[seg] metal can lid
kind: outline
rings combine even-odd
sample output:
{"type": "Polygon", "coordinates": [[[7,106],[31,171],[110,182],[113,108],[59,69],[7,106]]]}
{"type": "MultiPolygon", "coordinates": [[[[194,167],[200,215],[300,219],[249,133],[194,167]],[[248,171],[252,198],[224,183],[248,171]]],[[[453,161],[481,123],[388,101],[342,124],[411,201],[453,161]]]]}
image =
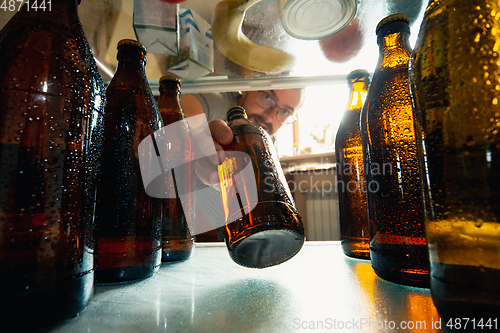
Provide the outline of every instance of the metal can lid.
{"type": "Polygon", "coordinates": [[[379,22],[376,28],[376,35],[382,27],[391,22],[398,21],[403,21],[407,23],[408,25],[410,24],[410,20],[408,16],[405,14],[399,13],[395,13],[397,14],[393,14],[386,17],[379,22]]]}
{"type": "Polygon", "coordinates": [[[130,39],[123,39],[119,41],[117,45],[117,49],[118,49],[123,46],[129,45],[131,46],[135,46],[141,49],[144,53],[145,55],[147,52],[146,48],[143,44],[136,40],[130,39]]]}
{"type": "Polygon", "coordinates": [[[339,32],[349,25],[356,16],[357,8],[357,0],[324,0],[320,1],[298,0],[281,0],[281,8],[282,22],[285,29],[289,34],[296,38],[309,40],[322,39],[333,35],[339,32]]]}
{"type": "Polygon", "coordinates": [[[347,79],[348,81],[355,78],[368,77],[370,76],[370,73],[365,69],[357,69],[352,71],[347,75],[347,79]]]}
{"type": "Polygon", "coordinates": [[[164,81],[170,81],[178,83],[180,86],[181,82],[180,79],[177,77],[173,75],[164,75],[159,79],[159,83],[162,83],[164,81]]]}

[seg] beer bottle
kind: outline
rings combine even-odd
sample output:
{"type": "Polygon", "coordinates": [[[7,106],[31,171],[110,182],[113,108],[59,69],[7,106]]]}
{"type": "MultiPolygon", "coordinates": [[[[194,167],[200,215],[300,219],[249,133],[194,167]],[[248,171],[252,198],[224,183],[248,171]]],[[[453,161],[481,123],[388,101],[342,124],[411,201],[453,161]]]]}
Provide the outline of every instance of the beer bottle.
{"type": "Polygon", "coordinates": [[[370,232],[370,255],[373,268],[379,277],[392,282],[414,286],[427,287],[429,283],[428,266],[428,257],[423,220],[423,208],[418,160],[416,154],[416,146],[413,119],[413,109],[409,89],[408,68],[411,52],[409,44],[410,27],[408,17],[403,14],[393,14],[380,21],[376,29],[377,39],[379,47],[379,58],[361,115],[361,130],[365,167],[368,213],[370,232]]]}
{"type": "Polygon", "coordinates": [[[225,159],[219,167],[219,175],[221,183],[221,196],[226,222],[224,230],[225,241],[231,258],[240,265],[253,268],[263,268],[279,264],[293,257],[302,247],[305,240],[304,230],[301,217],[297,211],[270,137],[261,127],[249,121],[245,111],[242,107],[236,106],[228,109],[228,125],[234,133],[234,139],[230,144],[223,146],[225,159]],[[237,177],[251,169],[253,177],[237,177]]]}
{"type": "Polygon", "coordinates": [[[93,293],[94,269],[93,253],[94,249],[93,228],[96,175],[99,169],[100,141],[103,129],[105,96],[103,83],[78,17],[78,0],[53,0],[44,8],[26,7],[33,2],[25,3],[0,32],[0,283],[3,287],[2,300],[5,304],[0,316],[4,326],[24,331],[34,329],[76,316],[85,307],[93,293]]]}
{"type": "Polygon", "coordinates": [[[360,124],[360,113],[368,91],[370,76],[367,70],[355,70],[348,74],[347,79],[350,90],[350,98],[335,138],[335,150],[337,165],[337,184],[341,239],[341,243],[344,254],[348,256],[363,259],[370,259],[368,218],[367,213],[366,192],[360,124]]]}
{"type": "Polygon", "coordinates": [[[194,219],[194,193],[195,177],[193,160],[194,155],[189,128],[180,104],[180,80],[173,76],[162,76],[159,81],[159,88],[160,96],[157,104],[162,117],[164,126],[167,126],[168,137],[175,137],[176,141],[170,141],[166,148],[165,156],[172,165],[178,165],[183,167],[170,171],[173,176],[168,177],[165,185],[168,194],[162,201],[163,205],[162,224],[162,261],[164,262],[188,259],[191,255],[194,247],[194,238],[191,234],[188,223],[194,219]],[[182,206],[178,193],[180,189],[184,195],[182,206]],[[180,184],[183,188],[179,189],[180,184]]]}
{"type": "MultiPolygon", "coordinates": [[[[150,197],[146,192],[141,178],[138,154],[138,146],[143,139],[162,128],[161,118],[145,74],[145,62],[146,50],[144,46],[135,40],[126,39],[118,42],[117,49],[118,68],[106,91],[107,100],[102,163],[102,176],[98,185],[95,223],[97,240],[96,263],[96,282],[100,283],[121,282],[149,277],[157,271],[161,262],[161,199],[150,197]]],[[[152,158],[157,158],[154,150],[149,152],[152,158]]]]}
{"type": "Polygon", "coordinates": [[[459,327],[459,321],[452,321],[451,329],[481,329],[476,323],[490,325],[489,329],[498,330],[498,315],[500,311],[500,173],[500,84],[499,80],[500,66],[498,48],[500,37],[496,32],[499,26],[497,1],[481,0],[472,2],[464,0],[447,0],[443,1],[429,1],[411,62],[410,72],[411,88],[415,105],[415,125],[417,137],[418,156],[423,166],[425,219],[427,239],[430,255],[430,276],[432,297],[439,314],[445,318],[468,318],[470,325],[459,327]]]}

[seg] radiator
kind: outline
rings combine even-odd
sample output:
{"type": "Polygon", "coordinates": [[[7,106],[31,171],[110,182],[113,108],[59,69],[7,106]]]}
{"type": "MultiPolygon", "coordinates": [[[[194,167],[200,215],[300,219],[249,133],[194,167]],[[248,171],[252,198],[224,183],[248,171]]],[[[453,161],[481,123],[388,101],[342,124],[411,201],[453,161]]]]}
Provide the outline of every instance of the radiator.
{"type": "Polygon", "coordinates": [[[306,216],[307,218],[305,226],[306,232],[306,239],[309,241],[317,241],[340,240],[340,232],[337,197],[337,193],[333,191],[329,193],[310,192],[306,194],[306,216]]]}

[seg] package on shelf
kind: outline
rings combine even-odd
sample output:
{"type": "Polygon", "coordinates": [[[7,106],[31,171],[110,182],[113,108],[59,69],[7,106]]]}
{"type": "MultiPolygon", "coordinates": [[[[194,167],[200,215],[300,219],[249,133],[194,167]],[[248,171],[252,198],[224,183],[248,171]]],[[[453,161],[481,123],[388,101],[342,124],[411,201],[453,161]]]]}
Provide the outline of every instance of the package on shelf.
{"type": "Polygon", "coordinates": [[[179,16],[180,32],[179,55],[167,55],[166,64],[166,68],[172,73],[180,77],[191,79],[203,76],[213,71],[213,41],[211,31],[211,25],[204,20],[190,9],[181,9],[179,16]]]}
{"type": "Polygon", "coordinates": [[[159,0],[134,0],[134,9],[133,24],[135,33],[138,41],[144,45],[149,53],[170,54],[178,54],[179,50],[179,28],[179,5],[169,3],[159,0]]]}

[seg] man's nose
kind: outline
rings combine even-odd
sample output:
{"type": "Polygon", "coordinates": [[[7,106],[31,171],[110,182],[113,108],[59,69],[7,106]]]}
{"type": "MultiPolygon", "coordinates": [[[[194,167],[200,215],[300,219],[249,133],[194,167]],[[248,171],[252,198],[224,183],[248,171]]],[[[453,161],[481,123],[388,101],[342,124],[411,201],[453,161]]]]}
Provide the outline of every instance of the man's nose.
{"type": "Polygon", "coordinates": [[[273,121],[276,115],[277,110],[277,106],[275,106],[269,109],[264,112],[263,117],[265,120],[265,121],[269,123],[273,121]]]}

